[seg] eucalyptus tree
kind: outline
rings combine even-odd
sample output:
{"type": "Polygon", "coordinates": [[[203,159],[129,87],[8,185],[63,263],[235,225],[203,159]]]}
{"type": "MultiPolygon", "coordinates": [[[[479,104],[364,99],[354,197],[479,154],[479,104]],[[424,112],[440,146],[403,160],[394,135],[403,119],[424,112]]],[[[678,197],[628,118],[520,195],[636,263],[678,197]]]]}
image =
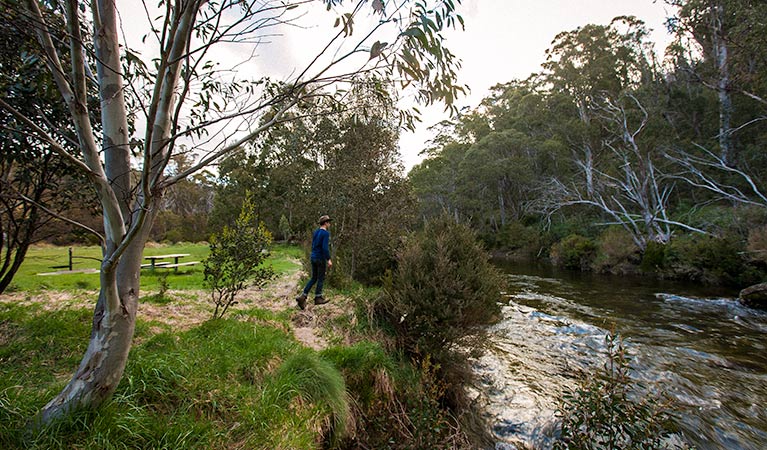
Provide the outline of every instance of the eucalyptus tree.
{"type": "Polygon", "coordinates": [[[368,79],[366,83],[357,86],[349,94],[350,111],[325,122],[320,132],[327,138],[316,140],[326,142],[320,150],[319,169],[309,182],[309,203],[330,212],[334,218],[334,264],[347,275],[362,282],[376,284],[387,269],[392,268],[400,238],[413,222],[416,201],[404,176],[398,146],[399,135],[396,120],[395,98],[376,87],[380,80],[368,79]]]}
{"type": "Polygon", "coordinates": [[[608,26],[591,24],[558,34],[547,52],[547,60],[544,64],[543,78],[548,82],[553,93],[570,97],[579,121],[570,124],[570,128],[562,130],[564,138],[569,141],[575,163],[582,173],[587,195],[596,193],[595,174],[601,159],[609,156],[609,149],[603,145],[605,137],[595,111],[601,101],[615,99],[625,90],[642,82],[652,76],[652,53],[646,40],[647,32],[643,22],[633,17],[620,17],[614,18],[608,26]]]}
{"type": "MultiPolygon", "coordinates": [[[[476,114],[484,120],[488,128],[482,137],[474,142],[465,157],[462,175],[466,181],[474,180],[477,188],[472,196],[485,197],[484,205],[488,209],[477,218],[479,222],[490,225],[495,233],[512,221],[517,221],[537,213],[537,205],[541,188],[551,176],[564,176],[565,165],[559,169],[555,167],[558,161],[567,159],[567,154],[562,151],[562,143],[553,124],[562,120],[554,103],[550,101],[538,78],[532,77],[526,80],[517,80],[495,86],[488,97],[483,100],[476,114]]],[[[472,121],[462,123],[460,128],[480,128],[472,121]]]]}
{"type": "Polygon", "coordinates": [[[461,165],[470,146],[468,143],[449,140],[441,143],[442,147],[417,165],[412,168],[408,176],[419,202],[420,213],[425,218],[438,217],[442,215],[448,215],[454,219],[456,223],[460,223],[464,205],[460,198],[461,180],[461,165]]]}
{"type": "MultiPolygon", "coordinates": [[[[765,55],[764,35],[767,30],[767,3],[747,0],[667,0],[670,4],[677,7],[676,12],[669,20],[669,28],[676,36],[678,45],[687,49],[689,62],[684,68],[692,74],[692,80],[715,93],[718,101],[718,130],[712,134],[718,145],[718,158],[730,165],[738,165],[740,148],[752,139],[743,131],[763,125],[767,118],[767,59],[765,55]]],[[[697,142],[701,145],[710,148],[708,142],[697,142]]]]}
{"type": "MultiPolygon", "coordinates": [[[[302,12],[319,4],[308,0],[277,1],[225,0],[220,2],[170,0],[154,3],[66,0],[58,3],[34,0],[6,0],[3,4],[23,13],[25,24],[36,31],[40,51],[65,104],[76,136],[77,152],[72,151],[25,112],[0,99],[0,107],[14,115],[35,136],[84,173],[99,196],[104,227],[100,288],[88,347],[69,384],[41,410],[36,423],[47,423],[80,408],[95,408],[113,393],[123,374],[135,327],[142,252],[165,189],[210,165],[285,119],[285,113],[301,101],[327,96],[326,89],[341,83],[354,83],[361,73],[376,72],[403,85],[414,84],[420,102],[446,101],[449,106],[463,88],[453,82],[458,61],[442,44],[441,29],[462,25],[453,0],[439,0],[432,2],[323,0],[335,18],[336,29],[307,61],[278,82],[266,77],[250,81],[232,75],[258,70],[251,61],[264,47],[297,30],[289,26],[302,12]],[[123,27],[118,20],[130,11],[144,11],[149,22],[145,54],[153,60],[147,63],[121,41],[123,27]],[[171,175],[165,171],[174,154],[191,148],[200,156],[190,168],[171,175]],[[56,47],[56,22],[51,18],[62,18],[69,49],[65,52],[56,47]],[[88,94],[96,92],[100,101],[100,118],[92,118],[88,94]],[[134,183],[131,170],[134,162],[140,171],[139,181],[134,183]],[[142,131],[134,133],[129,125],[134,117],[142,131]],[[91,39],[86,39],[83,30],[90,28],[91,39]],[[232,66],[218,68],[222,61],[232,66]]],[[[326,14],[320,20],[334,20],[326,14]]]]}
{"type": "MultiPolygon", "coordinates": [[[[764,206],[765,179],[763,175],[767,169],[763,146],[767,131],[767,55],[764,37],[767,32],[767,3],[744,0],[669,0],[677,9],[676,13],[669,21],[670,28],[677,36],[676,47],[688,50],[685,57],[678,56],[677,72],[687,76],[688,83],[699,86],[716,95],[717,125],[698,134],[688,141],[678,143],[667,152],[668,158],[676,164],[676,169],[671,172],[671,176],[685,181],[694,188],[711,194],[714,199],[740,204],[764,206]]],[[[678,109],[690,109],[688,103],[678,109]]]]}
{"type": "Polygon", "coordinates": [[[546,77],[550,80],[553,96],[570,96],[575,103],[580,122],[573,131],[564,128],[559,132],[565,134],[575,131],[576,139],[565,135],[563,139],[575,147],[576,176],[568,179],[560,176],[552,178],[545,199],[550,205],[542,205],[550,214],[565,206],[587,205],[608,219],[607,224],[616,224],[623,227],[642,251],[652,242],[667,243],[671,238],[674,226],[697,232],[703,231],[671,218],[670,201],[674,186],[657,166],[663,162],[663,148],[672,144],[660,138],[670,130],[664,124],[666,97],[658,88],[660,77],[644,24],[634,18],[618,17],[607,27],[590,25],[559,36],[549,54],[546,77]]]}
{"type": "Polygon", "coordinates": [[[625,94],[615,100],[604,100],[598,109],[600,120],[609,136],[604,142],[614,158],[615,166],[604,167],[594,172],[598,188],[587,194],[575,184],[567,184],[555,179],[551,186],[554,201],[553,210],[572,205],[585,205],[594,208],[604,216],[609,217],[608,225],[619,225],[631,236],[636,247],[644,252],[650,242],[665,244],[671,240],[674,228],[679,227],[691,232],[704,233],[707,232],[672,218],[670,200],[675,186],[670,177],[664,175],[658,165],[664,162],[661,146],[663,142],[657,140],[650,129],[660,121],[658,110],[642,103],[638,97],[640,93],[636,91],[625,94]]]}

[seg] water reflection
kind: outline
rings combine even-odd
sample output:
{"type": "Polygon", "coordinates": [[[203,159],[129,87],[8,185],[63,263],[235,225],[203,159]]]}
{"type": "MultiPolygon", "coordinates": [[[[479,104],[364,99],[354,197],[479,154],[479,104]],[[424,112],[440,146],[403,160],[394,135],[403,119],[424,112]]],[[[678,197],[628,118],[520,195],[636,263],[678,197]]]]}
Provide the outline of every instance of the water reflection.
{"type": "Polygon", "coordinates": [[[613,327],[623,335],[636,380],[651,388],[660,386],[677,401],[680,408],[682,433],[686,440],[700,449],[767,449],[767,357],[763,335],[767,328],[767,313],[744,307],[735,301],[733,292],[706,290],[698,286],[630,279],[511,268],[508,305],[503,308],[503,320],[491,329],[491,344],[488,352],[473,363],[480,380],[474,392],[484,407],[499,442],[498,448],[512,448],[532,445],[538,448],[550,448],[556,404],[563,392],[574,385],[574,375],[579,370],[592,368],[604,362],[604,335],[613,327]]]}

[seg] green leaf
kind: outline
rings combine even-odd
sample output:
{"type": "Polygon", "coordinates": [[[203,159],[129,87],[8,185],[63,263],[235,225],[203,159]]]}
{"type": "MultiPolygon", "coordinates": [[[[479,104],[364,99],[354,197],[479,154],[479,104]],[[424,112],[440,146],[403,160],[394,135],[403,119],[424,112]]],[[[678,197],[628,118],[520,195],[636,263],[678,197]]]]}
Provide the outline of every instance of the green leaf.
{"type": "Polygon", "coordinates": [[[376,41],[372,46],[370,50],[370,60],[377,58],[380,56],[383,50],[389,44],[385,42],[381,43],[380,41],[376,41]]]}

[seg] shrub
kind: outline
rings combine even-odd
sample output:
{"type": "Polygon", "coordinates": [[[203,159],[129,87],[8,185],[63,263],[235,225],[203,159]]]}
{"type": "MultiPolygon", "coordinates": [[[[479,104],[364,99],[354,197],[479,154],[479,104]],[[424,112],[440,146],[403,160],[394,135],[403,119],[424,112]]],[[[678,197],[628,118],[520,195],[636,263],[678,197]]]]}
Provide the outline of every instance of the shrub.
{"type": "Polygon", "coordinates": [[[163,272],[157,275],[158,292],[150,296],[145,297],[144,301],[146,301],[155,304],[165,304],[169,303],[172,299],[167,293],[170,287],[168,280],[169,272],[163,272]]]}
{"type": "Polygon", "coordinates": [[[666,264],[666,244],[659,243],[654,241],[648,243],[642,256],[640,267],[642,271],[650,273],[662,270],[666,264]]]}
{"type": "Polygon", "coordinates": [[[213,317],[222,317],[230,306],[235,304],[235,295],[245,287],[245,282],[251,282],[258,288],[275,276],[271,267],[266,267],[263,263],[269,256],[268,248],[273,239],[262,223],[256,223],[255,214],[255,206],[251,195],[247,194],[240,214],[233,227],[225,226],[219,235],[212,236],[210,246],[210,255],[203,261],[204,271],[204,282],[211,292],[211,297],[215,307],[213,317]]]}
{"type": "Polygon", "coordinates": [[[473,232],[467,227],[442,218],[426,225],[424,230],[409,239],[397,256],[397,267],[385,282],[380,305],[385,318],[395,331],[401,343],[408,352],[422,357],[432,355],[436,363],[445,363],[441,356],[451,351],[451,346],[480,326],[490,323],[498,316],[500,295],[504,279],[499,271],[490,264],[488,254],[478,243],[473,232]]]}
{"type": "Polygon", "coordinates": [[[626,231],[621,228],[615,227],[610,227],[599,238],[597,244],[597,255],[594,263],[594,267],[597,272],[619,274],[627,274],[634,273],[640,261],[639,250],[632,238],[626,231]]]}
{"type": "Polygon", "coordinates": [[[760,281],[760,274],[753,267],[749,267],[742,255],[745,248],[744,243],[733,237],[720,238],[713,236],[697,236],[684,236],[676,239],[669,244],[666,255],[666,274],[673,277],[694,280],[714,284],[724,284],[740,286],[756,283],[760,281]]]}
{"type": "Polygon", "coordinates": [[[557,414],[561,418],[559,438],[553,445],[554,450],[599,449],[662,449],[669,448],[667,441],[674,429],[670,405],[660,395],[646,394],[640,399],[636,398],[639,394],[637,386],[633,385],[629,377],[629,363],[620,336],[610,332],[605,338],[606,344],[607,360],[603,367],[595,374],[581,374],[577,388],[565,394],[557,409],[557,414]]]}
{"type": "Polygon", "coordinates": [[[555,265],[569,269],[580,270],[589,270],[595,257],[597,248],[593,241],[587,238],[577,234],[571,234],[558,243],[553,246],[551,250],[551,256],[552,260],[555,265]]]}

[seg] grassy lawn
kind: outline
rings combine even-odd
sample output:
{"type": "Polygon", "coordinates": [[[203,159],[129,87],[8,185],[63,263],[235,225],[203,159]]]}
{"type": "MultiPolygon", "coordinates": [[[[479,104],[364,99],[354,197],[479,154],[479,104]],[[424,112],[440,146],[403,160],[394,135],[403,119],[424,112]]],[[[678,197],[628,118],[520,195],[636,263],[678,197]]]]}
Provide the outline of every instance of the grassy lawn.
{"type": "MultiPolygon", "coordinates": [[[[68,247],[36,246],[30,249],[8,292],[36,292],[42,290],[96,290],[99,286],[99,273],[73,273],[53,275],[38,275],[40,274],[67,270],[68,258],[68,247]]],[[[141,287],[143,291],[157,290],[163,277],[167,277],[168,288],[176,290],[203,288],[203,264],[179,267],[177,271],[173,269],[142,269],[141,287]]],[[[181,243],[172,245],[152,245],[145,247],[144,256],[185,253],[190,254],[179,262],[201,261],[209,254],[208,244],[181,243]]],[[[302,251],[299,247],[282,244],[274,244],[271,250],[272,254],[269,261],[278,275],[300,269],[294,260],[302,257],[302,251]]],[[[98,269],[100,264],[101,250],[99,246],[73,246],[73,270],[98,269]]]]}
{"type": "MultiPolygon", "coordinates": [[[[134,345],[124,377],[111,401],[94,413],[85,412],[32,436],[23,433],[29,419],[66,384],[86,348],[93,309],[58,304],[50,309],[43,303],[0,302],[0,449],[31,448],[48,449],[159,448],[190,449],[202,448],[315,449],[323,438],[344,433],[349,411],[343,375],[334,363],[334,359],[303,347],[291,334],[290,314],[249,308],[231,312],[227,319],[206,321],[187,329],[143,316],[138,318],[134,345]]],[[[16,278],[14,290],[30,294],[63,291],[76,296],[91,295],[86,290],[98,288],[98,273],[37,275],[66,269],[52,267],[68,263],[68,247],[39,246],[32,249],[16,278]]],[[[171,289],[202,289],[203,265],[199,264],[174,270],[142,270],[141,286],[145,294],[157,286],[163,273],[171,289]]],[[[300,247],[274,244],[268,262],[279,275],[299,270],[300,247]]],[[[144,255],[188,253],[187,261],[202,261],[210,250],[204,243],[146,247],[144,255]]],[[[98,259],[101,250],[97,247],[73,247],[73,255],[98,259]]],[[[98,268],[99,262],[94,259],[75,259],[74,269],[98,268]]],[[[186,301],[174,300],[176,309],[186,301]]]]}
{"type": "MultiPolygon", "coordinates": [[[[142,271],[142,313],[137,317],[134,341],[123,377],[113,397],[97,411],[83,411],[36,433],[28,427],[34,415],[66,385],[86,349],[94,312],[91,300],[98,285],[98,274],[40,275],[68,262],[67,247],[34,247],[16,278],[15,290],[25,293],[0,300],[0,449],[16,450],[93,449],[269,449],[313,450],[324,448],[373,448],[456,448],[431,439],[441,439],[439,430],[451,430],[432,392],[424,382],[428,373],[393,354],[367,332],[367,321],[357,319],[357,310],[371,298],[370,290],[329,290],[334,302],[311,313],[328,346],[315,348],[293,333],[296,327],[306,327],[306,312],[298,312],[290,297],[285,300],[285,283],[274,283],[256,295],[267,298],[281,292],[283,302],[263,309],[258,302],[243,302],[223,319],[209,320],[211,308],[192,291],[202,289],[202,265],[163,271],[142,271]],[[159,302],[149,300],[160,281],[160,273],[165,273],[170,290],[190,289],[159,302]],[[420,444],[413,444],[413,436],[418,436],[420,444]]],[[[302,248],[274,244],[269,261],[278,276],[301,270],[302,248]]],[[[147,246],[144,255],[190,253],[186,260],[201,261],[208,253],[207,244],[147,246]]],[[[74,256],[100,257],[99,247],[74,247],[74,256]]],[[[98,268],[98,260],[77,259],[74,269],[98,268]]]]}

